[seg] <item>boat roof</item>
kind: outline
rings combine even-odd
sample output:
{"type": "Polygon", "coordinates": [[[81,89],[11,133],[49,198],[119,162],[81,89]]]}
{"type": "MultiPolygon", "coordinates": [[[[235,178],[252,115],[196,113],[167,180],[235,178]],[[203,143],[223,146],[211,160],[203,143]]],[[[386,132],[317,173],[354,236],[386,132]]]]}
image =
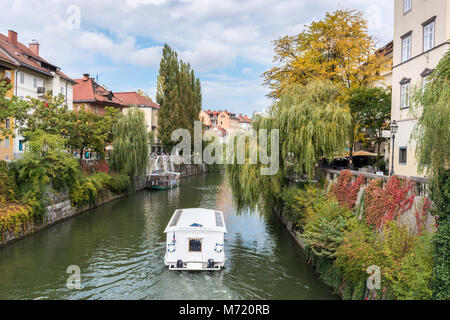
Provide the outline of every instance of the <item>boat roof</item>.
{"type": "Polygon", "coordinates": [[[164,232],[166,233],[172,231],[214,231],[226,233],[227,232],[223,215],[222,211],[197,208],[193,208],[191,209],[182,209],[176,210],[169,222],[164,232]]]}

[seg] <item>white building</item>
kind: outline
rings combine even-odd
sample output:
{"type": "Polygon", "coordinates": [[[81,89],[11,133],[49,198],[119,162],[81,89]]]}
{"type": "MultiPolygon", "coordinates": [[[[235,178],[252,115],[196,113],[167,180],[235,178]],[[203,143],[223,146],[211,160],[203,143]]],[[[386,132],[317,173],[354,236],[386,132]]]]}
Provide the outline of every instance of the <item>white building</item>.
{"type": "Polygon", "coordinates": [[[411,96],[414,89],[423,87],[427,82],[427,78],[450,47],[450,0],[395,0],[394,29],[394,47],[392,85],[392,121],[396,121],[399,127],[394,142],[394,173],[399,175],[412,176],[419,176],[415,154],[416,149],[415,142],[410,139],[416,121],[410,111],[412,102],[411,96]]]}
{"type": "MultiPolygon", "coordinates": [[[[71,108],[73,105],[73,85],[77,83],[60,71],[60,68],[48,62],[39,55],[39,44],[35,39],[30,43],[28,47],[18,41],[18,35],[15,31],[9,30],[7,36],[0,34],[0,67],[10,79],[13,86],[13,94],[23,99],[34,98],[45,99],[45,94],[50,92],[54,95],[63,94],[65,98],[65,103],[71,108]]],[[[15,131],[15,137],[13,142],[14,154],[14,160],[22,157],[24,149],[23,137],[18,135],[16,126],[15,131]]]]}

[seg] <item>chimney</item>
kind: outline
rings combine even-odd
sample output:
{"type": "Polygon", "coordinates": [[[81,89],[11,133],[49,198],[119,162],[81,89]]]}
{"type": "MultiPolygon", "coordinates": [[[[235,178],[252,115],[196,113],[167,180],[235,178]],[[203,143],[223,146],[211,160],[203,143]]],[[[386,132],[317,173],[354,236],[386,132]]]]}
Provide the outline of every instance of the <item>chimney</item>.
{"type": "Polygon", "coordinates": [[[88,81],[90,78],[90,74],[83,74],[83,81],[88,81]]]}
{"type": "Polygon", "coordinates": [[[29,48],[35,55],[39,56],[39,45],[38,41],[33,39],[31,43],[29,43],[29,48]]]}
{"type": "Polygon", "coordinates": [[[8,30],[8,42],[12,44],[13,46],[17,46],[17,40],[18,36],[17,32],[16,32],[12,30],[8,30]]]}

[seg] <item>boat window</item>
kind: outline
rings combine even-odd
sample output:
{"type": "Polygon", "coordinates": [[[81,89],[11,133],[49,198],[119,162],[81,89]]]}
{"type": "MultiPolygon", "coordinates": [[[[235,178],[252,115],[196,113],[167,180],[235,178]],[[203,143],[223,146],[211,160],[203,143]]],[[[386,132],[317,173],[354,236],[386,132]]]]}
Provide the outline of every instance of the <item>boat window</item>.
{"type": "Polygon", "coordinates": [[[201,252],[202,250],[202,244],[201,239],[190,239],[189,242],[189,252],[201,252]]]}
{"type": "Polygon", "coordinates": [[[223,223],[221,213],[218,211],[216,211],[215,214],[216,222],[216,226],[219,227],[223,227],[223,223]]]}
{"type": "Polygon", "coordinates": [[[183,210],[177,210],[173,219],[170,225],[171,227],[176,226],[180,218],[182,211],[183,210]]]}

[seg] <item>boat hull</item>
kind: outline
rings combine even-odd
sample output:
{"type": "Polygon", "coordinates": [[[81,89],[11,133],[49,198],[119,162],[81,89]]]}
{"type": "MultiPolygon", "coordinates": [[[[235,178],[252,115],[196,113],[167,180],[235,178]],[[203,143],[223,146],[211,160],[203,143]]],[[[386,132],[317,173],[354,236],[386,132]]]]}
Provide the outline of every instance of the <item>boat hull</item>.
{"type": "Polygon", "coordinates": [[[152,190],[160,191],[174,189],[172,188],[176,188],[180,185],[176,184],[178,185],[173,185],[168,187],[162,186],[148,186],[147,189],[152,190]]]}

